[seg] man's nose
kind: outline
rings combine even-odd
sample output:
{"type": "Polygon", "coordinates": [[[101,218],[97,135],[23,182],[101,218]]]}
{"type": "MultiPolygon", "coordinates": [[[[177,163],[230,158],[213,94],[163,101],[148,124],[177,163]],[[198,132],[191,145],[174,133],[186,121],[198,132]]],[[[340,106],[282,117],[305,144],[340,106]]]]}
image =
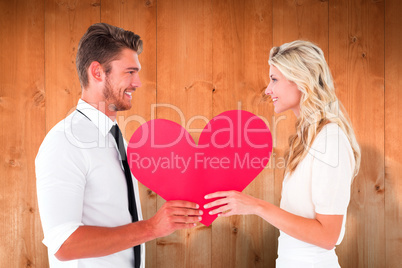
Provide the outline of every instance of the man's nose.
{"type": "Polygon", "coordinates": [[[133,78],[132,83],[132,87],[133,87],[137,88],[142,86],[142,84],[140,80],[140,78],[138,74],[138,72],[133,78]]]}

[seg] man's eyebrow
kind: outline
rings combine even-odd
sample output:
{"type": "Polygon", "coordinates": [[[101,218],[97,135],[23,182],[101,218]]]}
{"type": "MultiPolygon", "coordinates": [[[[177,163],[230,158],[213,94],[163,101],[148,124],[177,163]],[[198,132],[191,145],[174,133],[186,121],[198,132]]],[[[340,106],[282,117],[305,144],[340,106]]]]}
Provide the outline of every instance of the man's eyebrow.
{"type": "Polygon", "coordinates": [[[140,68],[136,67],[129,67],[125,69],[128,70],[133,70],[138,72],[139,70],[140,72],[140,68]]]}

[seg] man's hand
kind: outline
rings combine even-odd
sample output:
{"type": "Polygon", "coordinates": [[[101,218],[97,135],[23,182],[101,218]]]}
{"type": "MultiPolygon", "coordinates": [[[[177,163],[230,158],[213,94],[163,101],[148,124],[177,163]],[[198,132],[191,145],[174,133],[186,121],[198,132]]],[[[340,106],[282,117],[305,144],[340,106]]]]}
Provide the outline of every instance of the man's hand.
{"type": "Polygon", "coordinates": [[[177,230],[182,229],[186,229],[195,227],[197,222],[201,221],[202,210],[199,210],[199,205],[191,202],[185,201],[167,201],[157,212],[149,221],[154,232],[155,238],[167,236],[177,230]]]}
{"type": "Polygon", "coordinates": [[[145,221],[139,221],[120,226],[114,227],[80,226],[62,245],[55,255],[58,259],[64,261],[84,258],[99,257],[109,255],[149,241],[159,237],[167,236],[176,230],[190,228],[194,227],[201,219],[202,212],[197,204],[186,201],[167,201],[153,217],[145,221]]]}

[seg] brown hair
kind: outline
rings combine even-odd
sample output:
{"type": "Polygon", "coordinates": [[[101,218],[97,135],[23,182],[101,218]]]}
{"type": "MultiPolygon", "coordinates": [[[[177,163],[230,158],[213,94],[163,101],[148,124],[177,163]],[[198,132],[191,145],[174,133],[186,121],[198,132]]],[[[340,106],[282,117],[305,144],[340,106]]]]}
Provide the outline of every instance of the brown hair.
{"type": "Polygon", "coordinates": [[[139,54],[142,52],[142,41],[139,36],[130,31],[125,30],[121,28],[104,23],[98,23],[90,26],[79,42],[76,60],[76,66],[80,82],[82,87],[85,88],[88,86],[88,77],[87,70],[92,62],[95,61],[99,62],[104,68],[107,75],[111,70],[111,62],[117,59],[121,51],[125,48],[131,49],[139,54]]]}

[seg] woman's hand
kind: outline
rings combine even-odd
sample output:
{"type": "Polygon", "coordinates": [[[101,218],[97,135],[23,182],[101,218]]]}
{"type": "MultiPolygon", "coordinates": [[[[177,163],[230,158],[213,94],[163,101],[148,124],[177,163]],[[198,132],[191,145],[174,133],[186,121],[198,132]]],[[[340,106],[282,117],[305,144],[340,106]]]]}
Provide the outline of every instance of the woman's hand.
{"type": "Polygon", "coordinates": [[[215,207],[220,206],[219,208],[214,209],[209,212],[210,215],[218,214],[218,216],[226,216],[224,217],[235,215],[242,215],[255,214],[255,211],[258,205],[260,200],[256,198],[250,196],[237,191],[222,191],[206,195],[204,199],[221,198],[207,204],[203,206],[206,209],[215,207]]]}
{"type": "Polygon", "coordinates": [[[218,213],[218,216],[244,215],[253,214],[258,216],[282,231],[295,238],[320,247],[330,250],[334,247],[340,235],[343,219],[343,215],[325,215],[316,213],[316,219],[306,218],[288,212],[270,203],[250,196],[236,191],[227,191],[225,192],[218,192],[206,195],[204,199],[221,198],[205,205],[203,208],[215,208],[208,213],[213,215],[218,213]]]}

